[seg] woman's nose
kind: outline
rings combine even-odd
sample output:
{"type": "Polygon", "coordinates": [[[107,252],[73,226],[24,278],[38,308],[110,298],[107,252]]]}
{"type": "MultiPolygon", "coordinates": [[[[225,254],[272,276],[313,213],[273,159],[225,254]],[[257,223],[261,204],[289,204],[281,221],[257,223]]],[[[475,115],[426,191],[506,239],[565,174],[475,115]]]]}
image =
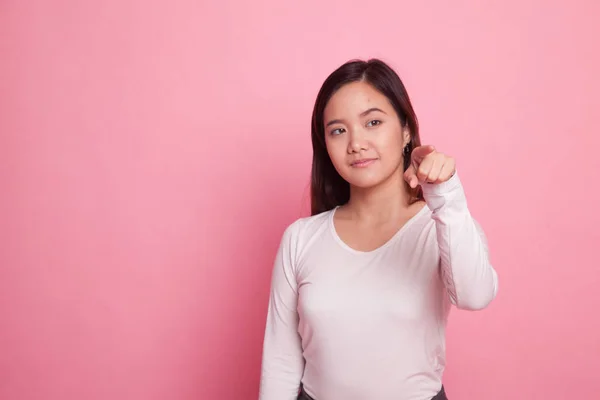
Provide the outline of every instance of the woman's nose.
{"type": "Polygon", "coordinates": [[[353,130],[350,136],[350,140],[348,148],[349,153],[354,153],[359,152],[368,148],[368,144],[364,135],[362,131],[358,130],[353,130]]]}

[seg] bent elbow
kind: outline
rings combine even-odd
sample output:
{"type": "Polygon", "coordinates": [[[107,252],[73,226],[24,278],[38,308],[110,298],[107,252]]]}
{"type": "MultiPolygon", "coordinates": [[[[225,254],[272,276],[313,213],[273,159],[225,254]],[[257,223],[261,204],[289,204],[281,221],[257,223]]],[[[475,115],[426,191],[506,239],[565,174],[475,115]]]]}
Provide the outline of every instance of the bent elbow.
{"type": "Polygon", "coordinates": [[[458,309],[472,311],[479,311],[487,308],[496,297],[497,295],[498,288],[496,280],[494,280],[493,284],[488,288],[484,290],[473,290],[468,293],[464,293],[461,297],[460,293],[455,303],[455,304],[458,309]]]}
{"type": "Polygon", "coordinates": [[[473,311],[479,311],[484,309],[488,307],[488,305],[492,302],[493,298],[491,295],[487,297],[481,297],[473,299],[459,301],[456,305],[458,309],[462,310],[473,311]]]}

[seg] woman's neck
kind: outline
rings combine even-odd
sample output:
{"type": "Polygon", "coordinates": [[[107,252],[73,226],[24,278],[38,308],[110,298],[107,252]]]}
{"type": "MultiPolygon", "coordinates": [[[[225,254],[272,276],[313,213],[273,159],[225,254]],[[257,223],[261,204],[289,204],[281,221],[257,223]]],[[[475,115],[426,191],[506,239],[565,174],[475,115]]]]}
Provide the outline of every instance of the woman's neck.
{"type": "Polygon", "coordinates": [[[351,187],[350,194],[350,200],[344,207],[348,217],[366,222],[388,221],[402,216],[410,212],[411,207],[410,200],[411,197],[408,186],[403,178],[402,172],[400,171],[383,182],[376,186],[369,188],[363,188],[351,187]]]}

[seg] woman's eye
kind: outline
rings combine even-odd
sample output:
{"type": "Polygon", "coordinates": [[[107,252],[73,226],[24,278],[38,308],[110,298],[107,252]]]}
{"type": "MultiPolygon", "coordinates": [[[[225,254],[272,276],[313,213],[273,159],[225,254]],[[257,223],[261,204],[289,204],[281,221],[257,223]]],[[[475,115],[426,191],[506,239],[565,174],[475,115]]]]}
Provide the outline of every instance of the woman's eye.
{"type": "Polygon", "coordinates": [[[331,131],[331,135],[337,135],[343,133],[344,129],[342,128],[337,128],[339,129],[335,129],[331,131]]]}
{"type": "Polygon", "coordinates": [[[372,120],[367,123],[367,126],[375,126],[380,124],[382,122],[378,120],[372,120]]]}

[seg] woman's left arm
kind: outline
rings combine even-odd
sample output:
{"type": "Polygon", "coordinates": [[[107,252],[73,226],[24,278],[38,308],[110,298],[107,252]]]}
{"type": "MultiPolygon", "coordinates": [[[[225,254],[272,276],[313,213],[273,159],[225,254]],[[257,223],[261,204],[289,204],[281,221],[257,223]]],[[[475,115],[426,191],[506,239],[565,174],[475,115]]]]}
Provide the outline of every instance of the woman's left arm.
{"type": "Polygon", "coordinates": [[[463,188],[456,172],[448,181],[442,183],[424,184],[422,186],[426,203],[432,211],[432,216],[436,224],[436,231],[441,263],[441,271],[444,284],[454,305],[461,309],[478,310],[485,308],[496,296],[498,288],[498,279],[497,274],[490,262],[486,236],[478,222],[472,217],[468,208],[463,188]]]}
{"type": "Polygon", "coordinates": [[[457,308],[469,310],[479,310],[485,308],[496,296],[498,289],[498,276],[490,262],[486,236],[477,221],[472,217],[467,205],[466,197],[460,180],[455,168],[454,159],[436,151],[432,146],[421,146],[414,149],[411,158],[411,165],[405,174],[405,178],[411,187],[421,184],[425,200],[431,211],[436,224],[436,231],[441,263],[441,270],[443,281],[452,302],[457,308]]]}

